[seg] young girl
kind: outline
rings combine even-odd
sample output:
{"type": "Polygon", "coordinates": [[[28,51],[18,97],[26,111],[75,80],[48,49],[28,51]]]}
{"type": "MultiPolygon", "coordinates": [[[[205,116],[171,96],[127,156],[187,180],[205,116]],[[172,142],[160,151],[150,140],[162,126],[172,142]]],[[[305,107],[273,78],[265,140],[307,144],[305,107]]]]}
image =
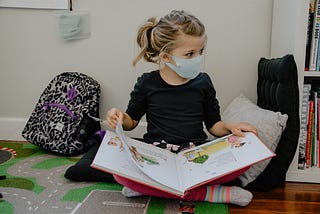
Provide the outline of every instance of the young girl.
{"type": "MultiPolygon", "coordinates": [[[[222,136],[232,133],[239,136],[243,136],[243,131],[251,131],[256,133],[256,128],[247,123],[226,123],[221,121],[219,104],[216,96],[216,92],[208,75],[202,71],[204,63],[204,52],[207,40],[204,25],[195,17],[187,12],[175,10],[157,21],[155,17],[148,19],[138,32],[137,41],[141,51],[132,63],[134,65],[143,57],[146,61],[159,64],[159,70],[152,71],[139,77],[132,92],[126,113],[114,107],[107,112],[106,119],[109,127],[114,129],[119,121],[125,130],[132,130],[137,126],[142,116],[146,114],[147,126],[147,133],[143,136],[144,141],[176,152],[193,145],[198,145],[205,142],[207,136],[203,130],[203,123],[213,136],[222,136]]],[[[245,206],[251,201],[252,197],[251,193],[239,187],[234,186],[230,187],[217,185],[234,180],[246,170],[240,170],[230,175],[226,176],[213,183],[207,184],[188,191],[182,198],[138,183],[119,176],[114,176],[117,181],[124,186],[122,193],[128,197],[132,196],[145,195],[160,197],[174,198],[189,201],[202,201],[230,203],[245,206]]]]}

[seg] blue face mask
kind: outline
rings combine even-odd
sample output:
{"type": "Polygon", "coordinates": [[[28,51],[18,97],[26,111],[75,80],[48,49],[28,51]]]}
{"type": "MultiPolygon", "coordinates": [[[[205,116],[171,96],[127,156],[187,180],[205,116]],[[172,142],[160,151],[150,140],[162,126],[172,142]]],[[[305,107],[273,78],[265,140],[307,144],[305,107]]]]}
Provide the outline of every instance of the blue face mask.
{"type": "Polygon", "coordinates": [[[200,55],[196,57],[191,59],[185,59],[174,56],[171,56],[174,61],[175,61],[176,65],[176,66],[170,63],[164,63],[168,66],[173,70],[180,76],[187,79],[193,79],[198,76],[198,75],[201,71],[203,67],[204,61],[204,55],[200,55]]]}

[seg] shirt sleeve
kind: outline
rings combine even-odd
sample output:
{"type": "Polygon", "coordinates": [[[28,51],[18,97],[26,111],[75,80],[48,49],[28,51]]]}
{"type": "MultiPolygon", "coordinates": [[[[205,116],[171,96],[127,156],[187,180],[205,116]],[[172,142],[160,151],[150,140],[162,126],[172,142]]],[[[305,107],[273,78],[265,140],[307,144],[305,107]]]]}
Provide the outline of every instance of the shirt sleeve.
{"type": "Polygon", "coordinates": [[[216,97],[216,92],[211,80],[209,76],[206,73],[207,79],[207,87],[205,95],[204,110],[204,121],[205,125],[208,130],[216,123],[220,121],[221,121],[220,108],[218,100],[216,97]]]}
{"type": "Polygon", "coordinates": [[[130,99],[127,108],[126,113],[134,120],[139,121],[146,112],[147,105],[146,102],[146,91],[144,87],[145,77],[143,74],[142,76],[138,78],[133,90],[130,94],[130,99]]]}

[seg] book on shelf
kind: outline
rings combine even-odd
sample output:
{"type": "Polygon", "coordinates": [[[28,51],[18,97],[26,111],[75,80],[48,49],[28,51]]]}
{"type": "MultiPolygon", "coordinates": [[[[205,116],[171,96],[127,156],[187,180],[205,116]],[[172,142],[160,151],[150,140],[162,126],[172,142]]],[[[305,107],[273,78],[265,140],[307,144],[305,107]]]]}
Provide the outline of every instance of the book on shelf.
{"type": "Polygon", "coordinates": [[[312,157],[311,166],[314,167],[318,167],[318,154],[319,136],[319,103],[320,99],[318,97],[320,94],[320,92],[317,91],[317,87],[312,93],[313,93],[315,106],[314,113],[314,138],[311,150],[312,157]]]}
{"type": "Polygon", "coordinates": [[[306,159],[306,145],[308,125],[309,99],[309,95],[311,88],[311,84],[304,84],[303,86],[302,95],[301,114],[300,134],[299,143],[299,148],[298,165],[298,169],[305,169],[306,159]]]}
{"type": "Polygon", "coordinates": [[[315,151],[317,146],[318,138],[317,134],[318,132],[318,92],[316,91],[312,91],[312,94],[314,102],[314,115],[313,124],[312,133],[313,131],[312,138],[311,155],[311,167],[316,166],[317,157],[316,156],[317,153],[315,151]]]}
{"type": "Polygon", "coordinates": [[[317,57],[319,41],[320,20],[320,0],[315,0],[315,7],[313,24],[311,42],[310,57],[309,66],[309,70],[312,71],[316,71],[317,61],[317,57]]]}
{"type": "Polygon", "coordinates": [[[320,102],[319,95],[320,95],[318,92],[317,103],[317,120],[318,122],[316,127],[317,137],[314,147],[314,166],[316,167],[320,167],[319,162],[319,150],[320,134],[320,115],[319,117],[320,111],[320,102]]]}
{"type": "Polygon", "coordinates": [[[313,28],[314,18],[315,4],[316,0],[310,0],[309,7],[308,25],[307,30],[306,46],[305,63],[305,70],[307,71],[309,70],[310,56],[311,48],[311,44],[313,28]]]}
{"type": "Polygon", "coordinates": [[[229,135],[180,152],[176,154],[169,151],[141,141],[130,138],[123,133],[122,127],[118,125],[115,132],[107,131],[92,163],[91,167],[113,174],[121,176],[160,190],[173,194],[181,196],[188,190],[220,178],[236,171],[252,165],[261,161],[271,158],[276,155],[253,133],[247,131],[244,137],[240,137],[233,135],[229,135]]]}
{"type": "Polygon", "coordinates": [[[311,155],[312,137],[313,122],[314,116],[313,117],[314,112],[314,100],[310,99],[309,102],[308,122],[308,128],[307,132],[306,147],[305,146],[306,152],[305,151],[306,160],[306,168],[310,168],[311,166],[311,155]]]}
{"type": "Polygon", "coordinates": [[[310,92],[311,98],[313,100],[314,104],[313,116],[312,139],[310,147],[310,163],[309,167],[319,167],[319,158],[318,154],[319,142],[319,128],[320,130],[319,123],[319,101],[320,101],[319,97],[320,93],[320,89],[319,86],[313,86],[310,92]]]}

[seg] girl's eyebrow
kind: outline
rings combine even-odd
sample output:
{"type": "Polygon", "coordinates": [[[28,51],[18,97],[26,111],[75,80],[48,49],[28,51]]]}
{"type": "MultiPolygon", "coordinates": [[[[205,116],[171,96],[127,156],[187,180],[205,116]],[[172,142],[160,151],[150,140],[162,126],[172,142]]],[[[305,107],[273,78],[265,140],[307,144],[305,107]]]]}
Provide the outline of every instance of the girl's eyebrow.
{"type": "MultiPolygon", "coordinates": [[[[193,49],[185,51],[185,53],[197,52],[196,51],[195,49],[193,49]]],[[[205,49],[205,46],[204,46],[198,51],[201,51],[205,49]]]]}

